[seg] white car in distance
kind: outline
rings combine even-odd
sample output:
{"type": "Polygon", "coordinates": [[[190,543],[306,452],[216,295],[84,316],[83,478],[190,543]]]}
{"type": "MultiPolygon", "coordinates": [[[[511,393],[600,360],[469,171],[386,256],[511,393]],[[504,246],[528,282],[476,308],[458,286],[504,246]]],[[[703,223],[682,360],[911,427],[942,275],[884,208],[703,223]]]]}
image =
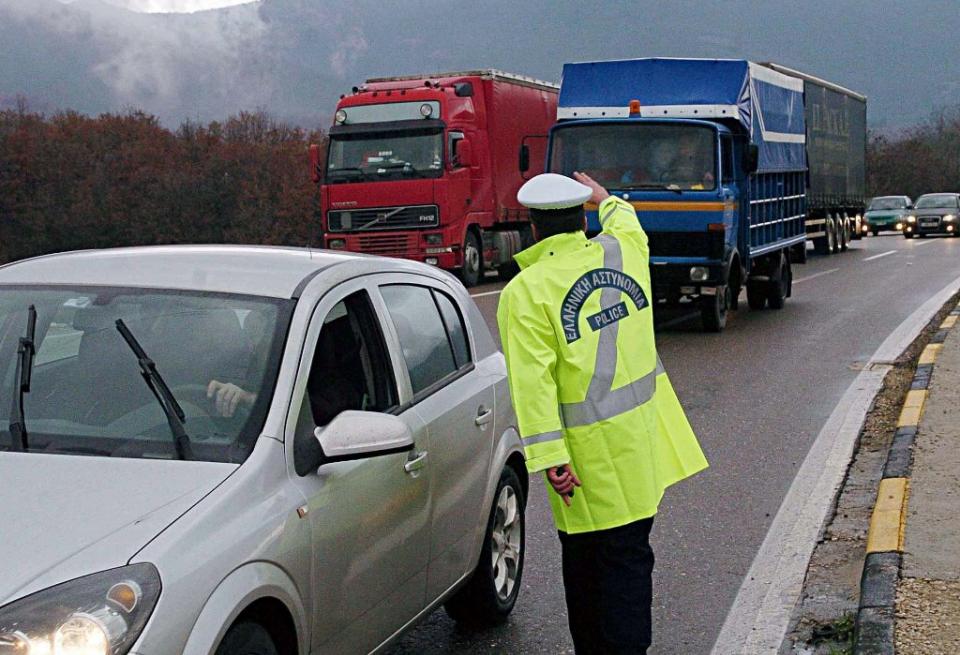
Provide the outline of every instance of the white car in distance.
{"type": "Polygon", "coordinates": [[[478,309],[461,284],[442,271],[402,260],[287,248],[183,246],[107,250],[45,256],[0,267],[0,637],[0,655],[367,653],[385,650],[396,637],[442,603],[456,620],[489,624],[505,618],[517,600],[524,556],[524,509],[528,482],[508,393],[504,362],[478,309]]]}

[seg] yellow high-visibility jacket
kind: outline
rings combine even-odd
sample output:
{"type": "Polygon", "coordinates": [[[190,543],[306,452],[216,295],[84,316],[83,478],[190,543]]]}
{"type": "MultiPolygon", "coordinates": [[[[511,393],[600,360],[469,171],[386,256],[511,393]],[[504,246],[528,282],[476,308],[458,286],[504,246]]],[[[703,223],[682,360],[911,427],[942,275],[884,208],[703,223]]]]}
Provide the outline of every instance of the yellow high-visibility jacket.
{"type": "Polygon", "coordinates": [[[665,488],[707,467],[707,462],[660,361],[655,347],[647,238],[630,203],[611,197],[598,207],[603,232],[591,241],[582,232],[559,234],[543,240],[515,256],[522,270],[503,290],[498,310],[499,331],[507,363],[510,388],[530,473],[569,463],[582,482],[568,508],[551,488],[549,495],[557,528],[571,534],[612,528],[655,515],[665,488]]]}

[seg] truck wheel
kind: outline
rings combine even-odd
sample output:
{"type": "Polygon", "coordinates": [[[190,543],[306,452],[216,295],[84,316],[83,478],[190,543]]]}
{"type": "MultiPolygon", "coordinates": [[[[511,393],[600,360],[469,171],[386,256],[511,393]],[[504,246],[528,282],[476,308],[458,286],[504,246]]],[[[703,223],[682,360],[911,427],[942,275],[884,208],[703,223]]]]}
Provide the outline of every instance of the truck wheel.
{"type": "Polygon", "coordinates": [[[845,217],[839,224],[839,240],[838,238],[839,251],[844,252],[848,250],[850,235],[849,222],[845,217]]]}
{"type": "Polygon", "coordinates": [[[760,283],[752,283],[748,282],[747,287],[747,295],[748,305],[751,310],[762,310],[766,305],[767,299],[767,295],[763,287],[760,283]]]}
{"type": "Polygon", "coordinates": [[[872,234],[875,238],[876,237],[879,235],[880,230],[877,228],[872,228],[872,234]]]}
{"type": "Polygon", "coordinates": [[[525,538],[525,500],[523,488],[515,471],[507,465],[502,472],[494,497],[494,503],[485,533],[479,562],[468,582],[455,593],[444,605],[446,613],[458,623],[475,626],[487,626],[503,622],[513,609],[519,593],[524,560],[525,538]]]}
{"type": "Polygon", "coordinates": [[[700,304],[701,320],[704,331],[717,333],[722,331],[725,327],[729,308],[731,303],[731,290],[728,284],[717,289],[717,292],[713,295],[702,295],[700,298],[700,304]]]}
{"type": "Polygon", "coordinates": [[[471,287],[476,285],[481,279],[483,272],[483,255],[479,238],[473,230],[468,230],[463,248],[463,262],[458,274],[461,280],[466,287],[471,287]]]}
{"type": "Polygon", "coordinates": [[[792,273],[788,258],[781,257],[781,261],[780,268],[777,280],[771,282],[768,288],[767,300],[768,304],[771,309],[782,309],[789,294],[792,283],[792,273]]]}

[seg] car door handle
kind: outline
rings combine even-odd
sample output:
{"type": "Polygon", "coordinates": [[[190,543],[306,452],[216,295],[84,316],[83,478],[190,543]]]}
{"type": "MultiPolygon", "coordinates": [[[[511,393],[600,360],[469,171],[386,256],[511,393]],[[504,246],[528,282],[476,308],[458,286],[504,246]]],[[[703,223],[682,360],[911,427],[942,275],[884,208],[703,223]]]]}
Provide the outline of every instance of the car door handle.
{"type": "Polygon", "coordinates": [[[475,424],[478,426],[482,426],[487,424],[492,419],[493,413],[493,409],[487,409],[483,406],[478,407],[478,413],[475,419],[475,424]]]}
{"type": "Polygon", "coordinates": [[[423,468],[426,463],[428,455],[428,451],[422,451],[416,455],[413,459],[408,460],[404,465],[405,472],[409,473],[413,473],[423,468]]]}

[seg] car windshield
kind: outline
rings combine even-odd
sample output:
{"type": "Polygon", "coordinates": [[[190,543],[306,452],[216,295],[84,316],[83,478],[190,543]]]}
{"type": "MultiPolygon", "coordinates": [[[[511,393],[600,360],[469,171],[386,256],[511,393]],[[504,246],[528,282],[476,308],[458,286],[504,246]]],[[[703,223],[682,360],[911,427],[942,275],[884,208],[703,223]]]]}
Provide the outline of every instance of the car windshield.
{"type": "Polygon", "coordinates": [[[34,366],[30,392],[24,395],[24,414],[30,452],[168,459],[176,456],[166,415],[141,375],[138,359],[117,328],[118,318],[127,326],[166,382],[185,415],[184,426],[190,440],[194,460],[242,463],[262,429],[274,385],[292,302],[254,297],[177,291],[72,286],[68,287],[0,287],[0,451],[12,448],[9,426],[19,338],[25,334],[29,306],[35,306],[37,314],[34,366]]]}
{"type": "Polygon", "coordinates": [[[384,132],[342,133],[330,137],[326,181],[331,184],[390,179],[409,179],[438,177],[442,175],[443,161],[443,131],[431,129],[384,132]]]}
{"type": "Polygon", "coordinates": [[[956,196],[950,195],[932,195],[919,198],[915,206],[916,209],[933,208],[958,208],[958,201],[956,196]]]}
{"type": "Polygon", "coordinates": [[[569,175],[574,171],[586,172],[604,187],[619,189],[635,189],[708,190],[715,189],[716,153],[716,133],[708,127],[669,124],[602,124],[562,127],[555,130],[552,145],[550,168],[551,172],[569,175]]]}
{"type": "Polygon", "coordinates": [[[868,207],[868,211],[877,210],[889,210],[902,209],[906,208],[906,200],[898,197],[879,197],[872,200],[868,207]]]}

